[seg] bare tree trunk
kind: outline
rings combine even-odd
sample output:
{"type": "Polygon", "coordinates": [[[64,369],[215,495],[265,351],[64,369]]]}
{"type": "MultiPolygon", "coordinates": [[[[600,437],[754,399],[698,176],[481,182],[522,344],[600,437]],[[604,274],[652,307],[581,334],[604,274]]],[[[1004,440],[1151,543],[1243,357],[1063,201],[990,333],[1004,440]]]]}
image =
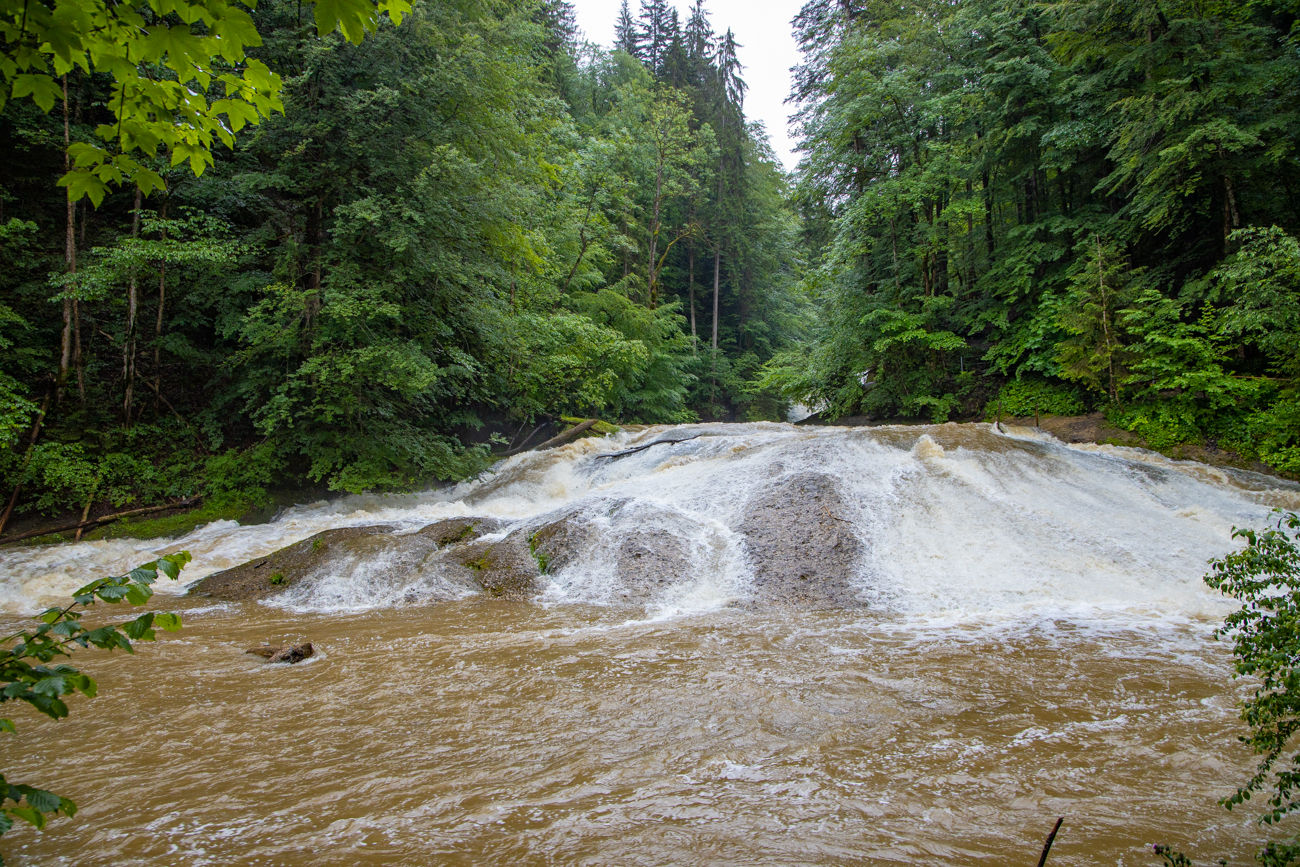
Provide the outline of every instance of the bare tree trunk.
{"type": "Polygon", "coordinates": [[[1112,335],[1109,306],[1108,289],[1105,283],[1105,270],[1103,249],[1099,236],[1096,240],[1097,248],[1100,296],[1102,309],[1102,324],[1107,356],[1109,383],[1109,390],[1112,401],[1118,405],[1117,376],[1115,365],[1115,351],[1117,342],[1112,335]]]}
{"type": "MultiPolygon", "coordinates": [[[[73,326],[75,312],[73,298],[65,297],[62,304],[63,324],[61,339],[60,360],[56,388],[56,401],[61,401],[65,391],[72,360],[73,326]]],[[[65,271],[70,275],[76,273],[75,203],[69,190],[66,202],[65,259],[65,271]]],[[[65,151],[64,160],[65,173],[70,170],[70,158],[67,151],[70,146],[70,132],[67,78],[65,74],[62,78],[65,151]]],[[[65,295],[73,289],[70,284],[64,287],[65,295]]]]}
{"type": "Polygon", "coordinates": [[[656,306],[658,290],[658,271],[657,267],[658,243],[660,228],[660,221],[663,180],[663,164],[665,160],[662,146],[659,151],[658,163],[656,169],[656,187],[654,199],[648,262],[648,305],[653,310],[656,306]]]}
{"type": "Polygon", "coordinates": [[[985,217],[985,242],[988,264],[992,263],[995,250],[994,229],[994,218],[993,195],[990,186],[990,180],[988,172],[983,172],[982,177],[983,194],[985,217]]]}
{"type": "MultiPolygon", "coordinates": [[[[154,367],[154,381],[153,390],[161,401],[161,387],[160,342],[163,329],[165,302],[165,288],[166,262],[162,260],[159,264],[158,303],[155,332],[153,367],[154,367]]],[[[169,202],[165,202],[162,207],[161,212],[162,219],[166,219],[169,202]]],[[[162,240],[166,241],[166,228],[164,227],[161,232],[162,240]]]]}
{"type": "Polygon", "coordinates": [[[75,371],[80,402],[84,404],[85,398],[84,366],[82,355],[80,301],[74,298],[73,303],[73,367],[75,371]]]}
{"type": "Polygon", "coordinates": [[[712,337],[712,348],[715,353],[718,348],[718,334],[719,330],[718,323],[719,317],[720,261],[720,243],[715,249],[715,255],[713,285],[712,337]]]}
{"type": "Polygon", "coordinates": [[[693,244],[688,248],[689,266],[689,274],[688,285],[690,309],[690,320],[692,340],[692,350],[695,351],[698,343],[694,294],[695,253],[693,244]]]}
{"type": "MultiPolygon", "coordinates": [[[[136,334],[138,310],[138,280],[134,267],[130,274],[128,285],[128,304],[126,330],[123,352],[123,378],[125,386],[123,405],[123,420],[126,427],[131,425],[136,353],[136,334]]],[[[135,195],[131,235],[132,239],[138,239],[140,224],[140,210],[142,206],[142,192],[137,188],[135,195]]]]}
{"type": "MultiPolygon", "coordinates": [[[[1223,226],[1224,248],[1224,256],[1229,253],[1229,239],[1233,230],[1240,227],[1240,220],[1234,187],[1231,179],[1225,172],[1223,176],[1224,191],[1223,226]]],[[[1225,156],[1221,145],[1219,151],[1220,157],[1225,156]]]]}

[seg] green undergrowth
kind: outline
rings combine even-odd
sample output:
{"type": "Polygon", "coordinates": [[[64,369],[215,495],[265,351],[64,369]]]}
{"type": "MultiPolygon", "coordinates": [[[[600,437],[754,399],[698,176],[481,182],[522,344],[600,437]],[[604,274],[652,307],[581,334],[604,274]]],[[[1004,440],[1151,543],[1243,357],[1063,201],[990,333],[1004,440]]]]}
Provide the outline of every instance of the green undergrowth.
{"type": "Polygon", "coordinates": [[[984,411],[985,421],[991,421],[999,416],[1012,417],[1027,417],[1039,415],[1071,416],[1085,414],[1088,410],[1086,400],[1080,389],[1064,386],[1045,379],[1026,378],[1011,380],[1002,387],[996,396],[987,403],[984,411]]]}

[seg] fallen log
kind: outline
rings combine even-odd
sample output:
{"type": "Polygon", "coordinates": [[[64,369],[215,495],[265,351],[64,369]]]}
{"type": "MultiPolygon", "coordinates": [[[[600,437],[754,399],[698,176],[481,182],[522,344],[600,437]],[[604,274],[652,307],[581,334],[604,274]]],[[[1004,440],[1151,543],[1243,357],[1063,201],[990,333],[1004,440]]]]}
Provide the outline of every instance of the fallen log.
{"type": "Polygon", "coordinates": [[[593,427],[600,420],[594,419],[589,419],[566,430],[554,437],[528,449],[521,448],[504,454],[508,457],[526,450],[543,450],[561,445],[593,427]]]}
{"type": "Polygon", "coordinates": [[[612,459],[627,456],[650,448],[657,445],[664,444],[677,444],[689,441],[700,437],[703,434],[697,434],[692,436],[679,439],[667,439],[659,440],[630,449],[619,452],[607,454],[595,455],[594,458],[600,459],[605,458],[612,459]]]}
{"type": "Polygon", "coordinates": [[[121,519],[192,506],[201,501],[202,497],[194,497],[177,503],[165,504],[126,511],[68,525],[51,528],[40,528],[8,537],[0,537],[0,545],[16,542],[29,538],[101,526],[121,519]]]}

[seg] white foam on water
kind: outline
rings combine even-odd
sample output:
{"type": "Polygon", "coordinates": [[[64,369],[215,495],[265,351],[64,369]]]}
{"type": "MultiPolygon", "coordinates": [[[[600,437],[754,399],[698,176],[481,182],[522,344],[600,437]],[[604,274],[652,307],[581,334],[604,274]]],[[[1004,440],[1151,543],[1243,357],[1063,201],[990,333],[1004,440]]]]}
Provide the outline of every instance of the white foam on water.
{"type": "MultiPolygon", "coordinates": [[[[866,550],[854,585],[871,607],[936,624],[1165,617],[1218,618],[1231,606],[1202,583],[1207,560],[1233,549],[1232,527],[1263,527],[1273,506],[1300,506],[1300,486],[1259,475],[1223,470],[1117,447],[1067,446],[1032,428],[998,432],[987,425],[843,428],[756,424],[657,427],[511,457],[489,474],[449,489],[404,497],[360,496],[298,506],[259,526],[217,521],[176,540],[116,540],[0,550],[0,609],[28,613],[99,575],[119,573],[168,551],[190,550],[195,559],[179,583],[161,582],[159,592],[181,592],[199,578],[273,551],[329,528],[384,524],[408,530],[452,516],[484,516],[522,524],[565,513],[592,531],[583,556],[546,576],[540,601],[545,604],[628,604],[617,575],[621,540],[659,533],[673,537],[686,565],[637,603],[654,619],[715,609],[745,598],[751,576],[743,539],[736,530],[750,501],[796,473],[818,473],[835,478],[848,521],[866,550]],[[616,458],[602,457],[641,445],[686,437],[616,458]]],[[[294,587],[275,603],[297,610],[342,611],[459,598],[464,585],[443,579],[432,565],[397,583],[374,578],[393,566],[378,555],[373,563],[353,562],[294,587]]]]}

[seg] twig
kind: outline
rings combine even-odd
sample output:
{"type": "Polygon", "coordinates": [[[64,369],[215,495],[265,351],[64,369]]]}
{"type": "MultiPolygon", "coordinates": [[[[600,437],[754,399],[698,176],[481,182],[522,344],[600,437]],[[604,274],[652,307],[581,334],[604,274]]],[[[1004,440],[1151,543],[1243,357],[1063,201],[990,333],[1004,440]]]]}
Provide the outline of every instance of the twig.
{"type": "Polygon", "coordinates": [[[109,523],[124,518],[191,506],[199,502],[203,497],[194,497],[177,503],[165,504],[131,510],[69,525],[52,528],[37,529],[5,538],[0,538],[0,545],[18,541],[29,538],[83,529],[109,523]]]}
{"type": "Polygon", "coordinates": [[[663,444],[676,444],[689,441],[700,437],[703,434],[697,434],[690,437],[675,440],[667,439],[659,440],[627,450],[619,452],[607,454],[595,455],[594,458],[598,459],[607,458],[612,459],[630,455],[647,449],[653,446],[663,444]]]}
{"type": "MultiPolygon", "coordinates": [[[[544,427],[546,423],[536,426],[517,448],[512,448],[501,454],[502,457],[509,457],[527,450],[527,445],[538,432],[544,427]]],[[[517,439],[518,434],[515,435],[517,439]]]]}
{"type": "Polygon", "coordinates": [[[1059,817],[1053,829],[1047,838],[1039,861],[1037,867],[1044,867],[1048,858],[1049,853],[1054,841],[1063,821],[1063,817],[1059,817]]]}

